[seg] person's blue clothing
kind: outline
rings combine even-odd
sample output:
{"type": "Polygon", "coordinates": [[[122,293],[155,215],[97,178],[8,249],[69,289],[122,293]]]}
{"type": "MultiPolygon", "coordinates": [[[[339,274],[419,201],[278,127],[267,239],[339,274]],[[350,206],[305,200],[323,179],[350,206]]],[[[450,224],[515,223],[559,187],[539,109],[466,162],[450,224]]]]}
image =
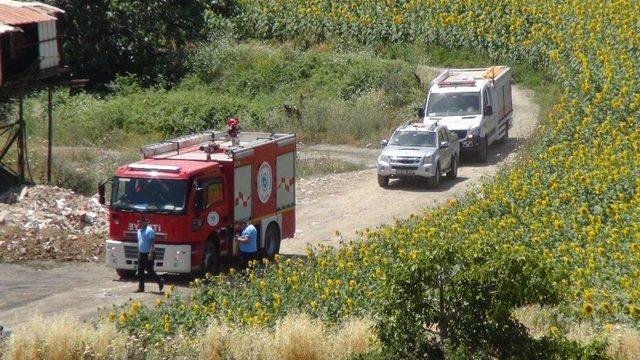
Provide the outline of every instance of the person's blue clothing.
{"type": "Polygon", "coordinates": [[[248,253],[252,253],[257,252],[257,238],[258,236],[257,231],[254,225],[249,224],[242,232],[241,235],[243,238],[244,236],[248,237],[248,241],[244,242],[239,242],[239,248],[241,252],[248,253]]]}
{"type": "Polygon", "coordinates": [[[155,237],[155,233],[151,227],[149,225],[144,229],[137,229],[138,248],[139,253],[149,253],[151,249],[152,242],[155,237]]]}

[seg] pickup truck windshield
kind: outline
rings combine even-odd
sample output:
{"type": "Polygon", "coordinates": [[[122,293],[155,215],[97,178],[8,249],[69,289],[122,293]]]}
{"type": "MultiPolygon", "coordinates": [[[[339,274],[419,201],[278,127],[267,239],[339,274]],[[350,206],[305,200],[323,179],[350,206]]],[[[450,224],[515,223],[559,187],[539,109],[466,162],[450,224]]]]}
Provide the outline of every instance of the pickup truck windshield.
{"type": "Polygon", "coordinates": [[[115,177],[112,193],[111,206],[117,209],[125,211],[134,211],[158,213],[177,213],[182,212],[185,208],[187,190],[188,186],[186,181],[176,180],[129,178],[115,177]]]}
{"type": "Polygon", "coordinates": [[[416,131],[406,130],[404,131],[396,131],[390,140],[389,145],[396,146],[426,147],[435,147],[436,139],[435,132],[429,131],[416,131]]]}
{"type": "Polygon", "coordinates": [[[431,93],[429,96],[427,110],[427,116],[457,116],[476,115],[480,114],[480,92],[461,92],[459,93],[431,93]]]}

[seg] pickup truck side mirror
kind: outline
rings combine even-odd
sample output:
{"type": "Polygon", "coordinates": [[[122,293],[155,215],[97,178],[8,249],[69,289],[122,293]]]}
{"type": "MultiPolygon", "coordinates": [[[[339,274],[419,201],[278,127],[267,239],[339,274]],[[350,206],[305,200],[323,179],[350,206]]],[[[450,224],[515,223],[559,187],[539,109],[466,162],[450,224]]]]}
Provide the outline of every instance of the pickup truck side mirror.
{"type": "Polygon", "coordinates": [[[420,118],[424,118],[425,114],[425,110],[424,107],[421,107],[417,109],[419,119],[420,118]]]}
{"type": "Polygon", "coordinates": [[[380,147],[383,148],[387,146],[388,144],[388,140],[384,139],[386,140],[381,140],[380,143],[380,147]]]}
{"type": "Polygon", "coordinates": [[[450,147],[450,143],[446,141],[442,141],[441,143],[440,141],[440,148],[444,148],[445,149],[450,147]]]}
{"type": "Polygon", "coordinates": [[[484,115],[490,116],[494,114],[493,113],[492,106],[490,105],[486,105],[484,108],[484,115]]]}

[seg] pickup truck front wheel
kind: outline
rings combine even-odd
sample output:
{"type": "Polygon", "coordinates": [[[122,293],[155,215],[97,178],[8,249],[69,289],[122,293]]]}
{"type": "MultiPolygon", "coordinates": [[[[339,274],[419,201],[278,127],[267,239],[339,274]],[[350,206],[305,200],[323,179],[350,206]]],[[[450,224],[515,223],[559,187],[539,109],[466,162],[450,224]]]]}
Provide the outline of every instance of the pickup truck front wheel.
{"type": "Polygon", "coordinates": [[[427,180],[429,188],[435,189],[439,188],[441,174],[440,165],[438,164],[436,168],[434,176],[428,178],[427,180]]]}
{"type": "Polygon", "coordinates": [[[454,156],[451,161],[451,167],[449,171],[447,173],[447,177],[449,180],[453,180],[457,178],[458,164],[458,160],[456,156],[454,156]]]}
{"type": "Polygon", "coordinates": [[[385,176],[378,175],[377,180],[378,180],[378,184],[379,186],[384,188],[388,187],[389,183],[389,177],[385,176]]]}

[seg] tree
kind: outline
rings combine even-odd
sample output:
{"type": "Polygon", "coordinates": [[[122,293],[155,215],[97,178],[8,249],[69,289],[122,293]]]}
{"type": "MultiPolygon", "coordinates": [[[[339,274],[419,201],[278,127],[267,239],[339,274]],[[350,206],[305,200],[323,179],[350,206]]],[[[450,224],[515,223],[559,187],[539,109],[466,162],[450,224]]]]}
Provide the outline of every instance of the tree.
{"type": "Polygon", "coordinates": [[[143,84],[165,83],[171,85],[184,74],[186,57],[189,46],[205,39],[207,34],[206,17],[208,13],[219,11],[230,13],[229,6],[222,6],[218,3],[204,0],[51,0],[52,4],[65,10],[62,33],[63,51],[63,63],[70,66],[75,76],[89,78],[94,86],[111,81],[118,74],[134,73],[143,84]]]}

